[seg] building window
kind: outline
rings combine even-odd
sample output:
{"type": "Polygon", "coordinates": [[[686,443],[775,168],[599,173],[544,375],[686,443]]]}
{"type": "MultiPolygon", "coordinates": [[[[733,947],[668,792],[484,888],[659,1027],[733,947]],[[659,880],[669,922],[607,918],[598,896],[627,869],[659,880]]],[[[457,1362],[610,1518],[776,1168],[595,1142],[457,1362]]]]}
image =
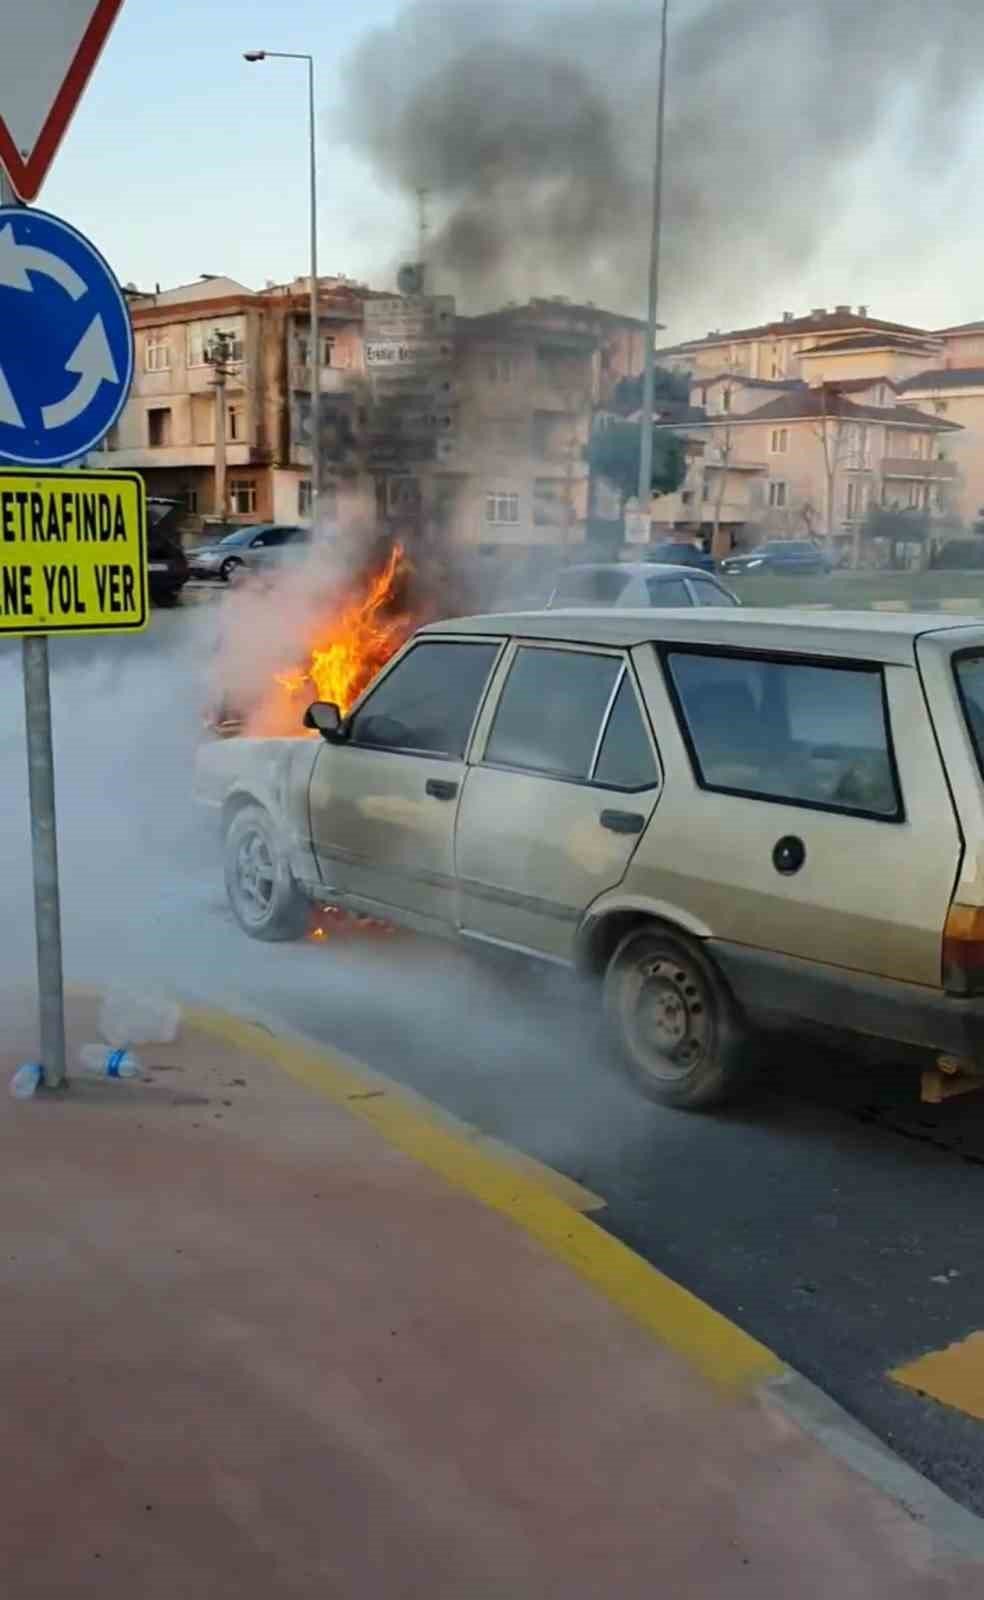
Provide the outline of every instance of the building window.
{"type": "Polygon", "coordinates": [[[486,495],[486,509],[485,522],[490,525],[517,525],[519,521],[519,494],[501,494],[491,493],[486,495]]]}
{"type": "Polygon", "coordinates": [[[312,484],[310,479],[301,479],[298,483],[298,515],[302,517],[309,517],[312,513],[313,500],[312,495],[312,484]]]}
{"type": "Polygon", "coordinates": [[[229,493],[230,509],[234,515],[249,515],[256,512],[256,481],[232,479],[229,485],[229,493]]]}
{"type": "Polygon", "coordinates": [[[770,449],[772,454],[781,453],[786,453],[788,449],[788,428],[772,429],[771,436],[771,442],[770,449]]]}
{"type": "Polygon", "coordinates": [[[227,409],[227,436],[230,441],[241,441],[243,437],[243,428],[242,407],[237,404],[230,404],[227,409]]]}
{"type": "Polygon", "coordinates": [[[782,481],[771,481],[768,486],[768,503],[770,508],[777,509],[784,509],[787,504],[787,484],[782,481]]]}
{"type": "Polygon", "coordinates": [[[198,493],[196,489],[186,488],[179,491],[178,497],[183,505],[186,512],[193,515],[198,513],[198,493]]]}
{"type": "Polygon", "coordinates": [[[486,376],[489,382],[496,383],[511,383],[517,375],[517,361],[515,356],[509,353],[499,353],[489,353],[486,359],[486,376]]]}
{"type": "Polygon", "coordinates": [[[145,348],[145,370],[149,372],[168,371],[171,365],[171,351],[170,340],[167,335],[155,333],[147,333],[145,348]]]}
{"type": "Polygon", "coordinates": [[[730,387],[723,387],[721,395],[721,410],[725,412],[730,412],[731,408],[732,392],[730,387]]]}
{"type": "Polygon", "coordinates": [[[152,408],[148,410],[148,441],[151,448],[168,447],[171,443],[171,431],[172,415],[170,407],[152,408]]]}
{"type": "Polygon", "coordinates": [[[704,502],[708,501],[711,496],[711,484],[708,478],[705,476],[702,481],[702,492],[701,497],[704,502]]]}
{"type": "Polygon", "coordinates": [[[869,494],[868,485],[858,481],[850,481],[847,486],[846,512],[849,520],[857,520],[863,518],[867,510],[869,494]]]}

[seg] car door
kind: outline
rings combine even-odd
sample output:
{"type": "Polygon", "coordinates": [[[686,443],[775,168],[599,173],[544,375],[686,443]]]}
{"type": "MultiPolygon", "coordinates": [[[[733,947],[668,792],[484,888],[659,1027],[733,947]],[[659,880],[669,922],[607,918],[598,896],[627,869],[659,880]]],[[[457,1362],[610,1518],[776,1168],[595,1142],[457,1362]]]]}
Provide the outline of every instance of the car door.
{"type": "Polygon", "coordinates": [[[960,837],[915,669],[901,665],[677,644],[637,650],[640,677],[658,732],[665,765],[664,795],[633,870],[633,889],[654,902],[679,907],[718,939],[806,961],[925,984],[940,982],[942,932],[960,856],[960,837]]]}
{"type": "Polygon", "coordinates": [[[621,881],[659,795],[660,782],[657,756],[629,663],[621,652],[523,641],[512,647],[500,668],[501,693],[491,695],[467,775],[458,814],[455,854],[462,931],[467,935],[528,950],[562,961],[571,959],[578,922],[596,897],[621,881]]]}
{"type": "Polygon", "coordinates": [[[456,912],[453,855],[455,823],[469,737],[502,641],[491,639],[423,638],[414,643],[370,690],[344,726],[342,742],[326,743],[315,762],[309,793],[311,834],[319,869],[327,887],[367,905],[403,912],[409,921],[444,929],[455,924],[456,912]]]}

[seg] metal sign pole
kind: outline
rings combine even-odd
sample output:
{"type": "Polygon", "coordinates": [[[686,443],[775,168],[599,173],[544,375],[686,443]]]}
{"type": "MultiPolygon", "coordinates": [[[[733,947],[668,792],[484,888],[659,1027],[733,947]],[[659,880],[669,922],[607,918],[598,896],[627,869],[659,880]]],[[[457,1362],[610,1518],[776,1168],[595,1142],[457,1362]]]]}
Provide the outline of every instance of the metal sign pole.
{"type": "MultiPolygon", "coordinates": [[[[61,930],[48,646],[46,634],[23,637],[22,658],[32,843],[41,1057],[44,1085],[51,1090],[63,1086],[66,1060],[61,930]]],[[[0,169],[0,204],[17,203],[4,173],[0,169]]]]}

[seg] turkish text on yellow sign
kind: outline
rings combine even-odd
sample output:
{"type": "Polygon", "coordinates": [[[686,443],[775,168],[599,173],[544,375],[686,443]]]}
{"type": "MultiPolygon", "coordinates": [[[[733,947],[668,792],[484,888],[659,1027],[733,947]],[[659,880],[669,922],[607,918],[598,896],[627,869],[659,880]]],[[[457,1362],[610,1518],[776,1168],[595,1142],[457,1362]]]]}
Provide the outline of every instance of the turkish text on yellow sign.
{"type": "Polygon", "coordinates": [[[143,479],[131,473],[5,469],[0,465],[0,633],[81,633],[91,631],[135,631],[147,626],[147,594],[146,511],[143,479]]]}

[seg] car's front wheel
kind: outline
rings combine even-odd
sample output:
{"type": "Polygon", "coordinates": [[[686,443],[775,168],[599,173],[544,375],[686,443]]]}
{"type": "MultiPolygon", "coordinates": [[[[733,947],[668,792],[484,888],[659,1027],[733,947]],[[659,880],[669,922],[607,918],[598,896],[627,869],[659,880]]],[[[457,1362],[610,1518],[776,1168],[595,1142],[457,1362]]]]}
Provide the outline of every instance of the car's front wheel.
{"type": "Polygon", "coordinates": [[[297,888],[271,815],[259,805],[244,807],[233,818],[226,832],[224,859],[226,888],[230,904],[238,923],[251,938],[267,941],[284,941],[303,937],[310,924],[312,913],[310,904],[297,888]]]}
{"type": "Polygon", "coordinates": [[[219,569],[219,577],[224,582],[228,582],[233,578],[238,575],[239,571],[243,566],[243,562],[238,558],[229,557],[225,559],[222,563],[219,569]]]}
{"type": "Polygon", "coordinates": [[[748,1074],[748,1035],[724,982],[696,943],[655,923],[629,933],[615,949],[605,977],[605,1003],[609,1021],[629,1071],[647,1097],[668,1106],[695,1110],[723,1102],[748,1074]]]}

